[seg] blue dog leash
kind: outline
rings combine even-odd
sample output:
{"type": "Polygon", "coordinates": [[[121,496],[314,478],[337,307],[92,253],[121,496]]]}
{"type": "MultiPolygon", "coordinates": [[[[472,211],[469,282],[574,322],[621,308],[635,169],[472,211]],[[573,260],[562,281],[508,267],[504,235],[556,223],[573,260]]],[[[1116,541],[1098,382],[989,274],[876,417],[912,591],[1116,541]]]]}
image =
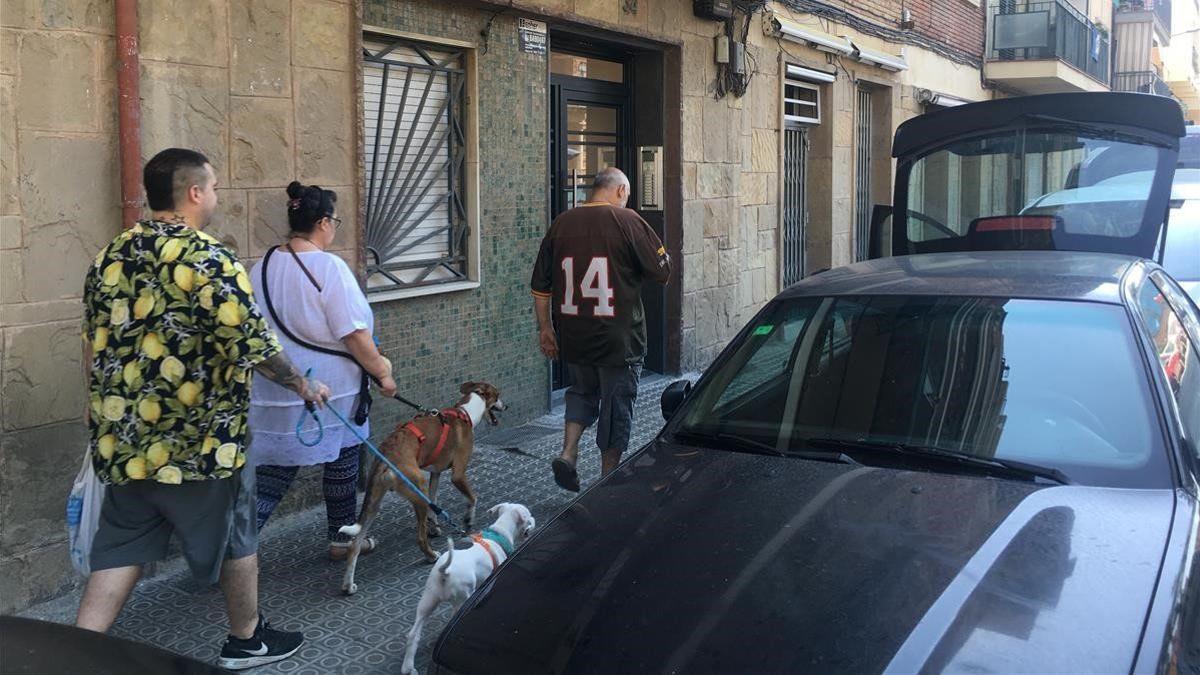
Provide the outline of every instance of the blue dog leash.
{"type": "MultiPolygon", "coordinates": [[[[377,447],[366,438],[332,406],[326,406],[326,410],[330,411],[337,419],[411,490],[425,502],[433,513],[452,528],[457,529],[458,525],[450,514],[435,503],[385,456],[377,447]]],[[[311,402],[305,402],[306,413],[312,417],[317,424],[318,432],[317,439],[311,443],[305,441],[302,435],[302,426],[306,415],[303,411],[296,424],[296,433],[298,441],[306,447],[312,447],[320,443],[323,438],[324,429],[320,418],[317,413],[315,405],[311,402]]],[[[311,374],[311,368],[305,374],[306,380],[311,374]]]]}

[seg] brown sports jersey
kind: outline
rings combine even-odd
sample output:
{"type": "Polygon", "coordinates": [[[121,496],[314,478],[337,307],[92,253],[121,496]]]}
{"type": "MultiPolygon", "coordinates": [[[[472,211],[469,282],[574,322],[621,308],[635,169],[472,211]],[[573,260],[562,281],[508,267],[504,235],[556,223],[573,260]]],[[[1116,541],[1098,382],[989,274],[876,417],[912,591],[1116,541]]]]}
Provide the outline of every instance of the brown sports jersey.
{"type": "Polygon", "coordinates": [[[619,366],[641,362],[645,355],[647,340],[640,284],[647,278],[665,285],[670,275],[669,259],[659,237],[635,211],[602,203],[589,203],[561,214],[554,222],[542,242],[531,280],[532,293],[552,299],[552,306],[559,330],[561,355],[565,361],[578,364],[619,366]]]}

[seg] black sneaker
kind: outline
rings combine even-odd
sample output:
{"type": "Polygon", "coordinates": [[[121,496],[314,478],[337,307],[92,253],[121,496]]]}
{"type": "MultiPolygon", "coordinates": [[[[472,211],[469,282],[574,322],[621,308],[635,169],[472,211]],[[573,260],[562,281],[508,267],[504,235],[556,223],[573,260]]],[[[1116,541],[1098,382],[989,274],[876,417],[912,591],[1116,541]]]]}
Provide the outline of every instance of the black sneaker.
{"type": "Polygon", "coordinates": [[[302,632],[288,632],[273,629],[260,613],[259,623],[250,639],[240,639],[230,635],[225,642],[218,664],[222,668],[233,670],[240,670],[264,665],[286,659],[298,651],[304,640],[302,632]]]}

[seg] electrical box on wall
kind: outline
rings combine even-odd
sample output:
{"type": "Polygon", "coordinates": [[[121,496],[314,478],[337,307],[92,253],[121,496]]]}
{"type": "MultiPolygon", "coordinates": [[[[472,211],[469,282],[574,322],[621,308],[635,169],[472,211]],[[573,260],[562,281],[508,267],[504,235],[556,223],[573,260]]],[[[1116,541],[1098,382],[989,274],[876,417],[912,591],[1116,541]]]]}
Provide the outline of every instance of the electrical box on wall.
{"type": "Polygon", "coordinates": [[[733,13],[732,0],[693,0],[693,14],[698,17],[715,20],[723,20],[731,18],[733,13]]]}
{"type": "Polygon", "coordinates": [[[730,41],[727,36],[723,35],[714,36],[714,57],[715,63],[722,64],[727,64],[730,60],[730,41]]]}
{"type": "Polygon", "coordinates": [[[732,44],[732,49],[730,55],[730,67],[733,72],[738,75],[745,75],[745,46],[735,41],[732,44]]]}

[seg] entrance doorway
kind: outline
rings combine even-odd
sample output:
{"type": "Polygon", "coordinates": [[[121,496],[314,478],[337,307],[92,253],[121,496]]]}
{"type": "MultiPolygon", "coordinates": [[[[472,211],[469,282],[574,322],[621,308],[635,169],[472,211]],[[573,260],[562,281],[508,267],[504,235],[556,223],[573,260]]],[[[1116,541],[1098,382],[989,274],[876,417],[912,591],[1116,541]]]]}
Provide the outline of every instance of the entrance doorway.
{"type": "MultiPolygon", "coordinates": [[[[618,49],[602,50],[551,34],[549,105],[550,146],[549,151],[550,220],[585,201],[597,172],[609,167],[621,168],[630,178],[632,195],[639,195],[640,176],[635,160],[637,153],[634,125],[636,115],[632,67],[633,55],[618,49]]],[[[662,288],[650,281],[642,287],[648,340],[645,371],[663,372],[665,359],[665,296],[662,288]]],[[[553,389],[562,389],[570,385],[565,365],[560,359],[552,365],[553,389]]],[[[662,211],[638,211],[664,241],[662,211]]],[[[638,209],[638,199],[631,197],[628,207],[638,209]]]]}

